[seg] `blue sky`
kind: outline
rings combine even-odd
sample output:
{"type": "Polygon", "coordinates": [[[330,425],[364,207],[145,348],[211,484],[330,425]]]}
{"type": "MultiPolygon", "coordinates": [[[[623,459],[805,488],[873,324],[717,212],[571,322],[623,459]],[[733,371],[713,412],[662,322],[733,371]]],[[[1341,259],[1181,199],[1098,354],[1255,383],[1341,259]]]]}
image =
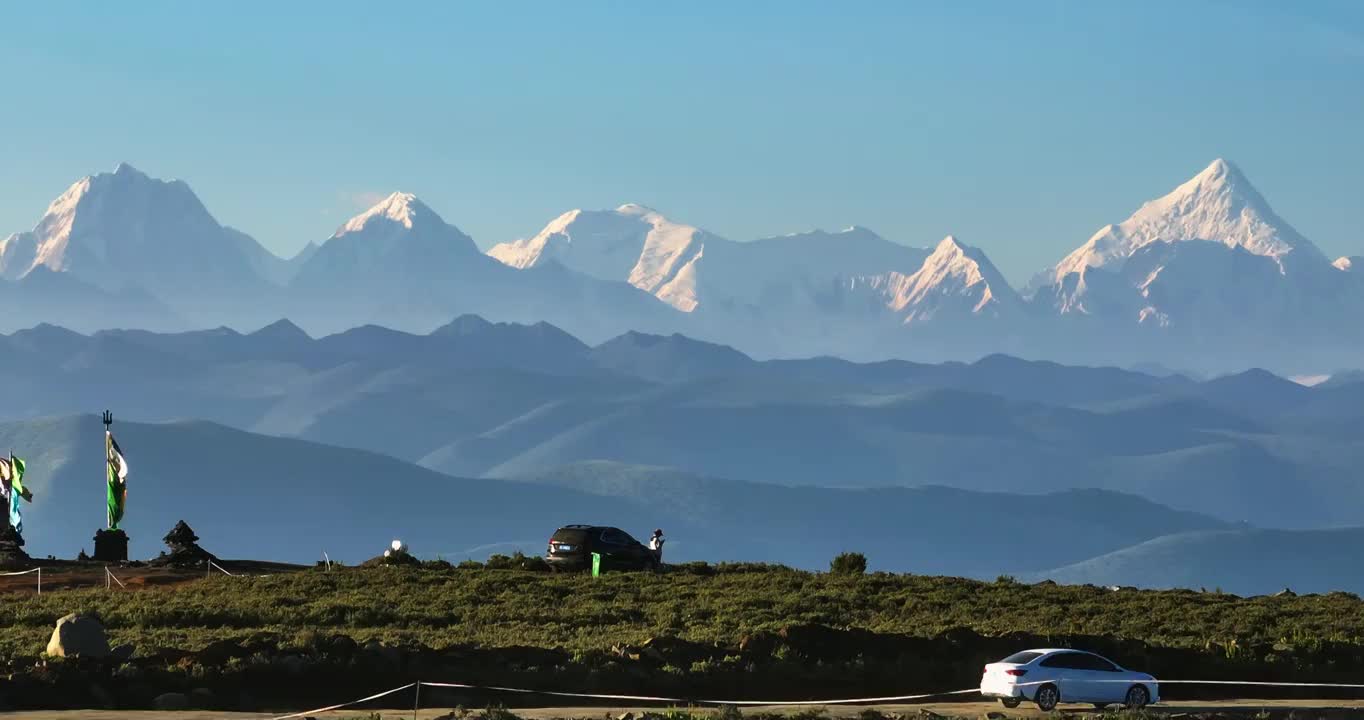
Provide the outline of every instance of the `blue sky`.
{"type": "Polygon", "coordinates": [[[51,199],[78,177],[127,161],[154,176],[185,178],[220,221],[247,231],[282,255],[326,237],[369,199],[396,189],[412,191],[484,246],[530,234],[564,210],[639,202],[736,240],[858,223],[900,242],[927,246],[949,233],[982,248],[1017,282],[1221,156],[1237,162],[1283,216],[1331,255],[1364,253],[1364,232],[1354,220],[1364,186],[1364,3],[1346,2],[754,2],[417,3],[414,7],[338,2],[0,3],[0,234],[31,228],[51,199]]]}

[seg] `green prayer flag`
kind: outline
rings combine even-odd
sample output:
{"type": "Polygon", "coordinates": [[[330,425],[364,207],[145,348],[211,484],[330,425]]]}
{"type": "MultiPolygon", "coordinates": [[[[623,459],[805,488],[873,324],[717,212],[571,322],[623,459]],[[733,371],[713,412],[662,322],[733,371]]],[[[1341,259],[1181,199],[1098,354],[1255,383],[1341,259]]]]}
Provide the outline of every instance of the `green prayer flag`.
{"type": "Polygon", "coordinates": [[[32,498],[32,493],[23,484],[22,480],[26,470],[26,464],[23,459],[11,454],[10,459],[13,474],[12,485],[13,489],[25,500],[31,502],[32,498]]]}
{"type": "Polygon", "coordinates": [[[110,432],[106,430],[107,488],[107,513],[109,529],[116,530],[123,517],[126,501],[126,480],[128,472],[128,466],[119,446],[110,432]]]}
{"type": "Polygon", "coordinates": [[[4,510],[8,515],[9,524],[18,532],[22,532],[22,519],[20,505],[20,500],[32,502],[32,494],[23,484],[23,478],[26,468],[24,460],[15,456],[11,453],[9,459],[0,458],[0,492],[6,501],[6,506],[4,510]]]}

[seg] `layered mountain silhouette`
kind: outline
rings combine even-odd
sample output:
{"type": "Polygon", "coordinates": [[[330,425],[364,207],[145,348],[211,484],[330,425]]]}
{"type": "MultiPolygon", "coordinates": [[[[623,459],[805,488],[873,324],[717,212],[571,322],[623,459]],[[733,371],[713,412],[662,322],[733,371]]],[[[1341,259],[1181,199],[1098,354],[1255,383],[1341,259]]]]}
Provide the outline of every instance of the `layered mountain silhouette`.
{"type": "Polygon", "coordinates": [[[486,254],[465,234],[412,194],[395,192],[290,259],[275,257],[247,234],[218,223],[183,181],[159,181],[127,165],[80,180],[53,202],[32,230],[0,239],[0,331],[54,322],[86,332],[111,328],[166,330],[230,326],[243,331],[286,316],[316,335],[372,324],[425,333],[459,314],[476,313],[494,321],[549,322],[595,344],[630,330],[724,343],[756,358],[828,355],[860,360],[908,357],[923,360],[978,357],[997,351],[1078,363],[1149,362],[1216,372],[1257,364],[1299,373],[1349,365],[1364,345],[1364,329],[1354,320],[1364,308],[1364,286],[1352,257],[1330,260],[1274,211],[1238,168],[1220,159],[1162,198],[1143,204],[1129,219],[1103,228],[1021,291],[1011,288],[981,249],[948,237],[932,248],[908,247],[861,227],[736,242],[638,205],[566,212],[530,238],[496,245],[486,254]]]}
{"type": "Polygon", "coordinates": [[[769,484],[852,488],[942,485],[983,492],[1041,493],[1096,487],[1134,495],[1180,510],[1263,527],[1304,528],[1364,523],[1364,489],[1349,479],[1364,460],[1354,429],[1364,422],[1364,383],[1351,373],[1309,388],[1259,369],[1200,381],[1177,375],[1156,376],[1115,368],[1074,367],[993,354],[973,363],[850,362],[836,359],[758,360],[725,346],[674,335],[628,333],[592,346],[549,324],[519,325],[464,315],[424,335],[369,325],[315,339],[286,320],[243,335],[229,328],[171,334],[121,330],[84,335],[47,324],[0,337],[0,378],[4,378],[0,420],[83,414],[95,401],[130,419],[162,422],[194,417],[255,432],[378,452],[452,476],[516,478],[595,460],[671,468],[703,476],[769,484]]]}
{"type": "Polygon", "coordinates": [[[1264,595],[1287,589],[1299,593],[1364,592],[1364,582],[1358,578],[1356,557],[1364,550],[1364,527],[1311,530],[1268,530],[1247,528],[1197,531],[1168,535],[1083,561],[1029,576],[1070,584],[1122,585],[1161,588],[1199,588],[1242,595],[1264,595]]]}
{"type": "MultiPolygon", "coordinates": [[[[444,475],[377,453],[249,433],[205,422],[153,424],[117,421],[114,429],[134,471],[124,525],[133,558],[154,556],[166,528],[185,518],[217,555],[312,563],[326,553],[334,560],[355,563],[377,554],[396,536],[424,557],[456,561],[501,552],[543,553],[545,539],[560,525],[578,522],[617,525],[643,539],[655,526],[668,529],[670,561],[766,561],[819,570],[837,553],[854,546],[870,554],[879,569],[980,576],[1041,571],[1045,561],[1078,562],[1097,552],[1115,551],[1166,534],[1226,527],[1199,514],[1178,512],[1126,495],[1101,491],[1074,491],[1032,496],[968,492],[944,488],[851,490],[784,487],[712,480],[663,469],[602,465],[565,468],[515,480],[467,479],[444,475]],[[1024,531],[1067,548],[1043,557],[1017,557],[1003,551],[1024,531]],[[1038,515],[1079,518],[1076,522],[1033,531],[1038,515]],[[1142,512],[1114,521],[1114,513],[1135,507],[1142,512]]],[[[0,444],[26,448],[35,503],[26,509],[26,539],[29,552],[75,556],[102,522],[104,506],[99,484],[86,481],[101,472],[102,456],[82,450],[102,443],[103,429],[96,415],[0,423],[0,444]]]]}

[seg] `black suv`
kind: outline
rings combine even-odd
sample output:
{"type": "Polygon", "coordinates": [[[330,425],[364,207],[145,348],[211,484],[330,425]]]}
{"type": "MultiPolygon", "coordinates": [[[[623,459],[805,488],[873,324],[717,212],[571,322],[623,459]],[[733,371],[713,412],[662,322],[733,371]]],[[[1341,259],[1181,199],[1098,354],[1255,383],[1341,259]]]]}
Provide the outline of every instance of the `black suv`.
{"type": "Polygon", "coordinates": [[[627,533],[617,528],[585,525],[569,525],[556,530],[549,541],[545,559],[553,570],[585,570],[591,568],[591,553],[601,554],[601,570],[648,570],[657,569],[658,561],[654,553],[627,533]]]}

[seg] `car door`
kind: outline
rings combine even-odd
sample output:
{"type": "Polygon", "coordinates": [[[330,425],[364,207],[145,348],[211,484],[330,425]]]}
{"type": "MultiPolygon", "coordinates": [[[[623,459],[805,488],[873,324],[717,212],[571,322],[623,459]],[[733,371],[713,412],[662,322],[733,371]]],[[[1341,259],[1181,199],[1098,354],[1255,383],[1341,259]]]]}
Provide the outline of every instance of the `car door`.
{"type": "Polygon", "coordinates": [[[602,562],[604,569],[608,568],[618,570],[629,566],[628,548],[623,531],[613,528],[606,528],[601,531],[599,538],[599,552],[602,556],[602,562]]]}
{"type": "Polygon", "coordinates": [[[1087,668],[1081,652],[1058,652],[1041,661],[1040,665],[1049,669],[1049,675],[1056,681],[1063,702],[1094,702],[1094,688],[1091,679],[1092,674],[1087,668]]]}
{"type": "Polygon", "coordinates": [[[639,569],[644,568],[652,557],[652,553],[641,543],[632,536],[624,531],[620,531],[626,547],[625,553],[628,557],[632,567],[639,569]]]}
{"type": "Polygon", "coordinates": [[[1091,654],[1086,654],[1083,661],[1090,676],[1089,683],[1096,702],[1119,702],[1124,699],[1128,688],[1127,684],[1118,681],[1122,676],[1122,670],[1113,663],[1102,657],[1091,654]]]}

